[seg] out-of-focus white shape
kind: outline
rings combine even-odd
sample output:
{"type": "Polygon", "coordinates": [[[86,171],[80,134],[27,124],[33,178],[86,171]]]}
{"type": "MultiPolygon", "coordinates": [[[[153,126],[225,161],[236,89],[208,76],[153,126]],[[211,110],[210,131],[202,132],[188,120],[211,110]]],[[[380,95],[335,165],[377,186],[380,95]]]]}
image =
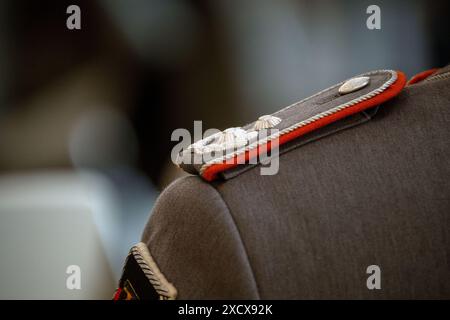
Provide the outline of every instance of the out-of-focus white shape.
{"type": "Polygon", "coordinates": [[[120,238],[119,226],[120,220],[117,209],[115,190],[108,180],[99,175],[87,172],[62,171],[2,176],[0,181],[0,280],[3,288],[0,292],[0,299],[109,299],[120,275],[120,265],[124,257],[117,249],[120,238]],[[68,265],[78,265],[81,269],[81,290],[67,290],[65,281],[69,275],[65,273],[68,265]]]}

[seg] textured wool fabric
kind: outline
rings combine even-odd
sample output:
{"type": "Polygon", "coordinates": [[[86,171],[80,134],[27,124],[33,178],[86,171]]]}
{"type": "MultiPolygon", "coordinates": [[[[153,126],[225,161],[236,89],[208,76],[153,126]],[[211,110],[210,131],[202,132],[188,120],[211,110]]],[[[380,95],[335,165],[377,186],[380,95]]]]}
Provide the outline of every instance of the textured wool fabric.
{"type": "Polygon", "coordinates": [[[216,190],[196,176],[181,179],[172,184],[162,193],[155,206],[153,215],[143,234],[143,242],[147,244],[150,252],[163,274],[169,276],[168,281],[174,284],[178,292],[178,299],[228,299],[259,298],[258,291],[241,238],[232,217],[225,203],[216,190]]]}
{"type": "Polygon", "coordinates": [[[180,299],[208,298],[293,299],[328,299],[343,298],[394,299],[450,298],[450,91],[450,78],[419,82],[407,87],[395,98],[380,106],[372,119],[348,128],[348,122],[339,122],[347,130],[336,130],[305,143],[294,145],[280,156],[280,171],[274,176],[261,176],[259,166],[250,167],[213,183],[205,182],[195,175],[175,181],[160,197],[142,237],[162,272],[177,289],[180,299]],[[368,290],[366,267],[377,264],[381,269],[381,290],[368,290]]]}

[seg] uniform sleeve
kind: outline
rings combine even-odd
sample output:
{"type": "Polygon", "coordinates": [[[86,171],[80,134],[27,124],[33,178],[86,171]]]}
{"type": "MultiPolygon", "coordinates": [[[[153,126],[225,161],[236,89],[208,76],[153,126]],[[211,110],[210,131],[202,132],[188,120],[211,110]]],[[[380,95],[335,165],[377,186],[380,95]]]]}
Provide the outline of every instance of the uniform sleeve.
{"type": "Polygon", "coordinates": [[[189,176],[176,181],[167,188],[159,197],[152,213],[150,219],[143,232],[142,242],[146,244],[150,253],[163,274],[175,287],[178,293],[177,299],[255,299],[259,298],[257,287],[241,237],[227,206],[216,189],[196,176],[189,176]]]}

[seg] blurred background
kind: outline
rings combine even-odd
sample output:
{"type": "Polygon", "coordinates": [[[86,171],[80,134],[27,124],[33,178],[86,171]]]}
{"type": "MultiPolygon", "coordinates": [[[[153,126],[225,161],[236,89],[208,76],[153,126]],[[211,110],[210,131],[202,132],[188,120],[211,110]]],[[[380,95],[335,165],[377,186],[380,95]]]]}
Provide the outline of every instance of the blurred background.
{"type": "Polygon", "coordinates": [[[107,299],[111,298],[129,248],[138,241],[159,192],[182,173],[170,162],[170,151],[176,143],[169,140],[175,128],[185,128],[193,132],[193,120],[203,120],[203,129],[239,126],[359,73],[386,68],[402,70],[410,77],[421,71],[447,64],[450,52],[449,29],[450,1],[360,1],[253,0],[245,1],[219,0],[133,0],[39,1],[5,0],[0,2],[0,243],[0,298],[19,299],[107,299]],[[70,30],[66,28],[67,6],[77,4],[81,10],[81,30],[70,30]],[[381,9],[381,30],[368,30],[366,7],[376,3],[381,9]],[[81,267],[81,290],[68,290],[66,269],[70,264],[81,267]]]}

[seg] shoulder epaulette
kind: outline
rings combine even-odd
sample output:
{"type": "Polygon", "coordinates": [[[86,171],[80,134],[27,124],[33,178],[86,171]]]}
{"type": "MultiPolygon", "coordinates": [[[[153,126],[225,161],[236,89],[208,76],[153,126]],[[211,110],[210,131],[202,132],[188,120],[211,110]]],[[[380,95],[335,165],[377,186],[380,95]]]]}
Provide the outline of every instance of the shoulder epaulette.
{"type": "Polygon", "coordinates": [[[379,70],[360,75],[339,83],[314,95],[286,107],[270,115],[265,115],[253,122],[242,127],[230,128],[194,143],[180,153],[177,164],[187,172],[198,174],[207,181],[214,181],[219,174],[243,164],[251,163],[252,160],[258,159],[262,152],[270,151],[274,145],[281,146],[306,134],[317,130],[345,118],[377,106],[385,102],[399,94],[405,85],[406,77],[402,72],[390,70],[379,70]]]}

